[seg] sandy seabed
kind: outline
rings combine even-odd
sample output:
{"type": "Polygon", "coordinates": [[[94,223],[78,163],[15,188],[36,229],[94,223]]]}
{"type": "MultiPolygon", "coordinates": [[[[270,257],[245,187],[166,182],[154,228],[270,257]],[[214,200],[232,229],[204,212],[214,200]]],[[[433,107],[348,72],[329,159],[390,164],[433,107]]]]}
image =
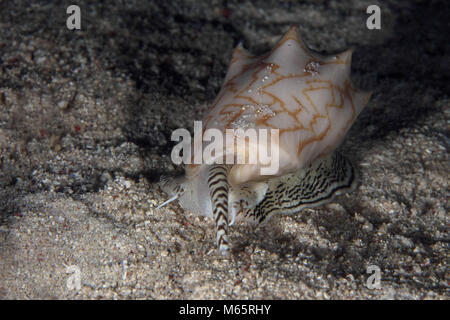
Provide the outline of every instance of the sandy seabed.
{"type": "Polygon", "coordinates": [[[382,11],[382,30],[367,30],[366,25],[368,1],[227,1],[227,6],[217,3],[194,1],[153,2],[129,1],[81,4],[83,29],[71,32],[65,27],[66,5],[55,1],[45,5],[21,0],[0,2],[0,299],[397,299],[449,299],[449,279],[449,96],[450,52],[447,35],[450,11],[446,1],[378,1],[382,11]],[[372,98],[353,126],[341,148],[361,169],[361,187],[332,204],[292,216],[275,217],[267,226],[255,230],[243,223],[231,227],[232,255],[226,259],[216,253],[212,220],[184,212],[175,202],[159,210],[154,209],[168,197],[158,188],[159,175],[181,172],[170,160],[170,132],[179,127],[192,129],[194,120],[199,120],[219,90],[234,46],[240,41],[254,54],[269,50],[291,24],[299,24],[306,43],[316,50],[332,53],[353,47],[352,79],[358,87],[373,91],[372,98]],[[369,289],[367,267],[374,265],[381,270],[381,288],[369,289]],[[79,276],[80,286],[74,286],[73,278],[79,276]]]}

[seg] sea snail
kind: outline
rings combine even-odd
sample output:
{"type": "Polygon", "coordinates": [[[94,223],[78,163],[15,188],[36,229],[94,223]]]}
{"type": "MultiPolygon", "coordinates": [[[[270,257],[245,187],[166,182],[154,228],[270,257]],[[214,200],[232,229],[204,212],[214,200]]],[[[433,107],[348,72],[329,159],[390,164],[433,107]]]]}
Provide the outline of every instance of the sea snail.
{"type": "Polygon", "coordinates": [[[220,152],[213,153],[200,164],[186,164],[184,177],[161,177],[160,186],[171,198],[160,206],[176,199],[183,209],[213,218],[215,222],[216,242],[221,253],[228,254],[230,246],[226,229],[238,218],[252,221],[260,224],[265,223],[275,214],[295,214],[303,209],[321,205],[332,200],[336,195],[353,190],[357,183],[356,169],[348,159],[335,151],[370,97],[370,93],[359,91],[350,82],[351,50],[332,56],[324,56],[312,51],[301,41],[297,26],[292,26],[271,51],[258,57],[252,56],[240,45],[235,49],[222,87],[213,105],[203,121],[203,139],[207,129],[216,129],[229,137],[228,129],[272,129],[270,137],[278,137],[270,142],[271,157],[277,153],[277,167],[268,175],[262,170],[267,167],[267,162],[261,163],[259,156],[256,162],[213,162],[207,160],[223,158],[231,152],[233,161],[238,155],[247,160],[257,153],[263,139],[252,140],[235,132],[220,152]]]}

